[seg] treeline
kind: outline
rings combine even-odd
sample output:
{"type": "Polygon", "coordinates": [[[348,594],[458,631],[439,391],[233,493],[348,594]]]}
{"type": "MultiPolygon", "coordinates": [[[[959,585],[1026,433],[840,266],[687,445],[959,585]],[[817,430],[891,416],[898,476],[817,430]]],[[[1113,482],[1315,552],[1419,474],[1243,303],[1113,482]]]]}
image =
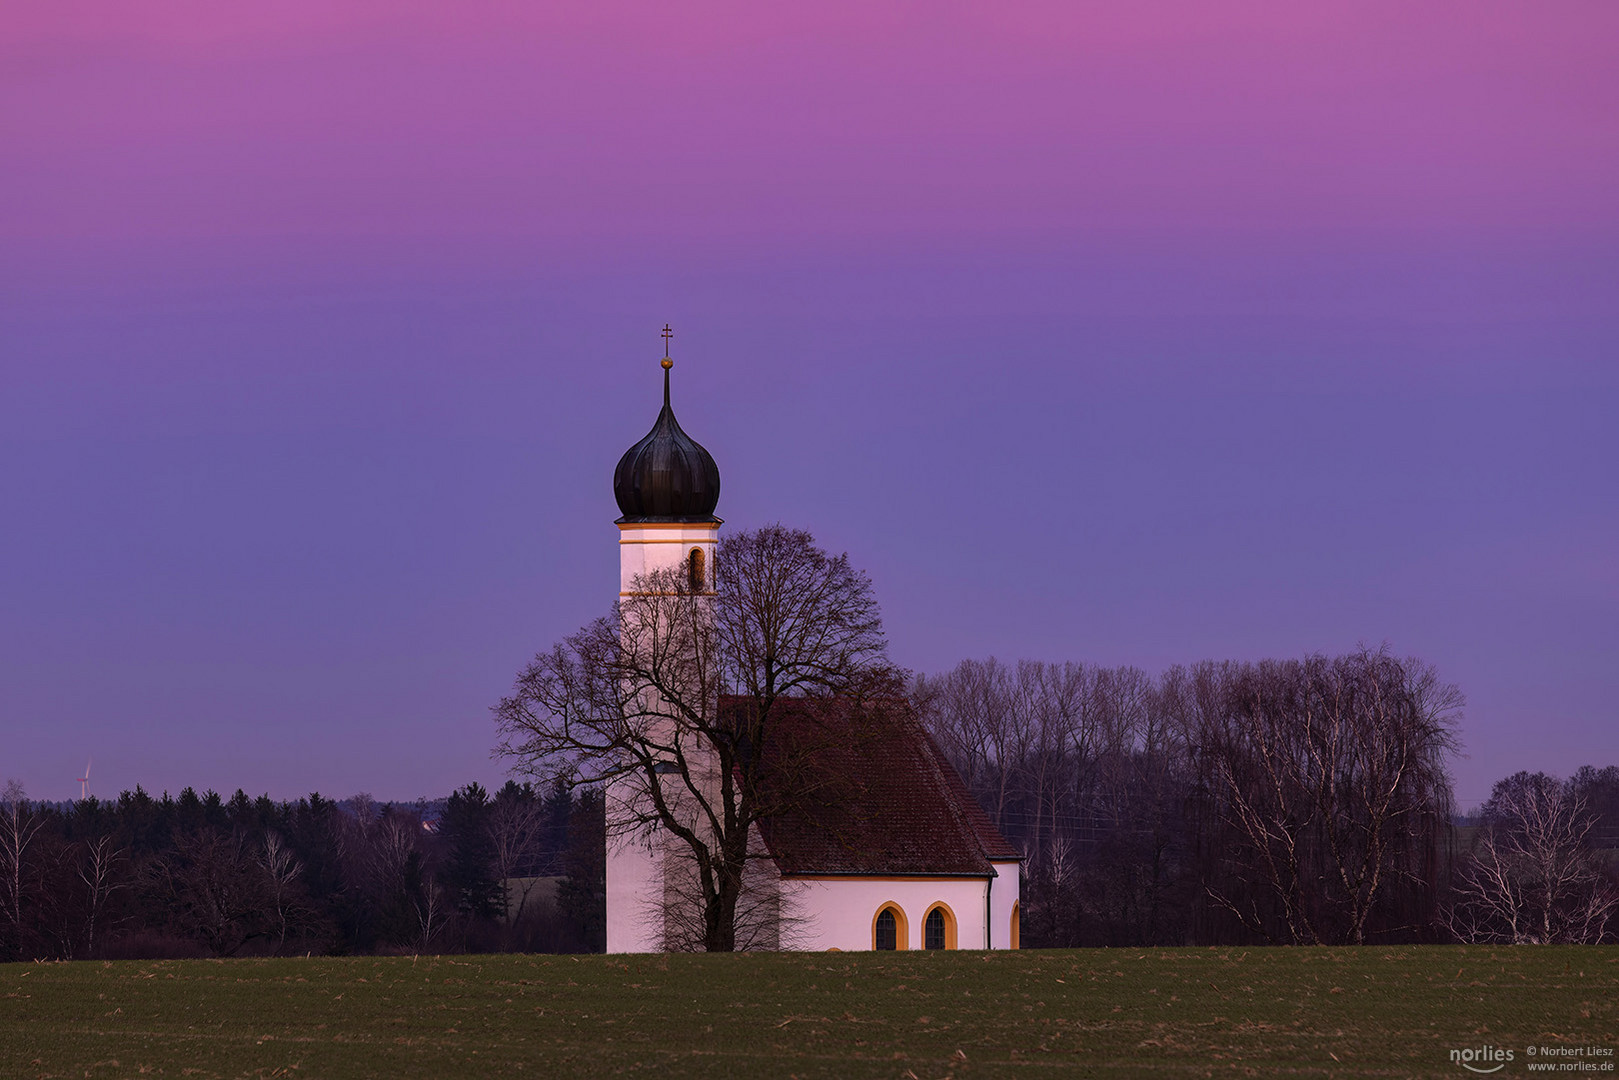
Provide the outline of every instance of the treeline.
{"type": "Polygon", "coordinates": [[[1446,763],[1454,749],[1462,696],[1422,662],[1364,650],[1343,657],[1174,667],[1156,677],[1134,668],[1102,668],[1073,663],[966,661],[944,675],[916,678],[913,697],[924,720],[997,825],[1025,852],[1022,934],[1028,946],[1610,940],[1619,891],[1614,858],[1602,843],[1619,831],[1619,768],[1581,770],[1571,781],[1524,773],[1501,782],[1477,821],[1458,829],[1446,763]]]}
{"type": "MultiPolygon", "coordinates": [[[[1619,929],[1619,767],[1583,768],[1567,780],[1530,772],[1502,779],[1476,815],[1457,817],[1445,762],[1455,749],[1461,695],[1424,663],[1365,650],[1342,657],[1174,667],[1161,674],[1069,663],[970,661],[912,684],[918,712],[998,827],[1025,852],[1021,930],[1024,946],[1454,942],[1613,942],[1619,929]]],[[[14,784],[0,794],[0,959],[491,951],[601,951],[605,936],[605,819],[600,793],[508,783],[493,795],[471,783],[435,807],[307,797],[291,803],[191,791],[155,799],[141,790],[59,806],[29,802],[14,784]]]]}
{"type": "Polygon", "coordinates": [[[476,782],[453,793],[435,818],[426,806],[380,805],[363,795],[339,802],[314,794],[293,802],[185,791],[155,799],[138,787],[111,802],[89,797],[64,807],[29,802],[15,783],[0,798],[0,959],[335,954],[479,951],[600,951],[604,941],[604,817],[600,795],[508,783],[492,796],[476,782]]]}

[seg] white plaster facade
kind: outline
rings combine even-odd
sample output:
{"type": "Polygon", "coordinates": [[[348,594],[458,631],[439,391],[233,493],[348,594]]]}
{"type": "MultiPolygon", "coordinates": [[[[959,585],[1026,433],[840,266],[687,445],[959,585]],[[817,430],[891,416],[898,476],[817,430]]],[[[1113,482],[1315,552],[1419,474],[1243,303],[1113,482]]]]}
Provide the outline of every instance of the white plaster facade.
{"type": "MultiPolygon", "coordinates": [[[[784,920],[782,947],[805,951],[862,951],[874,948],[875,920],[884,907],[895,907],[900,927],[900,949],[923,949],[923,922],[934,905],[945,906],[952,949],[1004,949],[1016,947],[1013,918],[1020,903],[1018,862],[997,862],[995,878],[904,876],[811,876],[784,878],[770,871],[771,884],[779,891],[784,920]]],[[[663,843],[623,839],[610,842],[607,865],[607,952],[657,952],[663,948],[663,930],[657,919],[657,899],[662,897],[669,858],[656,851],[663,843]]],[[[768,858],[755,865],[770,866],[768,858]]]]}
{"type": "MultiPolygon", "coordinates": [[[[662,927],[654,919],[649,900],[662,893],[662,873],[659,856],[641,838],[609,836],[606,858],[606,952],[611,953],[644,953],[661,951],[663,947],[662,927]]],[[[611,790],[607,796],[608,813],[612,812],[614,798],[611,790]]]]}
{"type": "Polygon", "coordinates": [[[984,948],[1005,949],[1018,947],[1018,937],[1015,920],[1020,913],[1020,863],[1013,861],[995,861],[991,862],[998,875],[992,885],[989,924],[989,937],[984,948]]]}
{"type": "Polygon", "coordinates": [[[858,951],[873,949],[875,920],[883,907],[896,907],[902,927],[899,948],[922,949],[924,916],[936,905],[945,904],[956,949],[1010,948],[1010,921],[1019,891],[1018,863],[997,864],[997,878],[943,877],[808,877],[783,880],[784,907],[803,921],[794,927],[792,945],[807,951],[828,950],[858,951]]]}
{"type": "Polygon", "coordinates": [[[655,571],[675,568],[687,563],[693,550],[702,551],[705,577],[711,583],[718,538],[719,521],[695,523],[620,523],[620,596],[632,595],[637,579],[655,571]]]}
{"type": "MultiPolygon", "coordinates": [[[[609,838],[606,856],[606,951],[611,952],[651,952],[663,950],[663,929],[656,917],[656,900],[663,896],[668,842],[662,835],[649,837],[619,836],[609,838]]],[[[701,552],[704,577],[711,587],[720,521],[689,523],[620,523],[620,597],[633,595],[649,573],[689,566],[693,551],[701,552]]],[[[606,807],[610,820],[634,791],[634,784],[611,785],[606,793],[606,807]]]]}

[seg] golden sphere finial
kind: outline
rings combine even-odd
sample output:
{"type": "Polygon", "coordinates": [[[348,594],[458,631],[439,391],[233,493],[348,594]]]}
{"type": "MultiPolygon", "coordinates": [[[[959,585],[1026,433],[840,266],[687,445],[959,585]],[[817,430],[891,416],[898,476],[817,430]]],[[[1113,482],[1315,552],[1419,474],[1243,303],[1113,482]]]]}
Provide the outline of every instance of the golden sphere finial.
{"type": "Polygon", "coordinates": [[[665,356],[660,362],[661,366],[666,370],[672,368],[673,364],[672,360],[665,356]]]}

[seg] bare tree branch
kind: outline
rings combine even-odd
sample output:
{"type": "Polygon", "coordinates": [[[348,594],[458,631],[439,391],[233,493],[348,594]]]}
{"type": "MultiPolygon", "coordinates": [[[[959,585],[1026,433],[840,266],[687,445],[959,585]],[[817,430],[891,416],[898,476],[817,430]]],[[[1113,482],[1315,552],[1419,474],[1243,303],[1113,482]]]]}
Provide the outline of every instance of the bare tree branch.
{"type": "Polygon", "coordinates": [[[846,555],[829,556],[805,533],[772,526],[727,537],[719,546],[712,593],[701,591],[681,569],[641,576],[612,612],[537,657],[519,676],[516,689],[494,709],[501,738],[496,750],[521,773],[575,784],[603,785],[608,793],[610,828],[617,837],[663,835],[674,838],[694,882],[690,906],[701,911],[702,941],[709,951],[737,949],[738,913],[747,865],[759,852],[751,834],[764,818],[785,812],[791,799],[813,798],[813,745],[778,740],[782,700],[897,695],[903,682],[889,666],[877,605],[866,576],[852,568],[846,555]],[[767,761],[772,772],[800,772],[805,784],[764,783],[767,761]]]}

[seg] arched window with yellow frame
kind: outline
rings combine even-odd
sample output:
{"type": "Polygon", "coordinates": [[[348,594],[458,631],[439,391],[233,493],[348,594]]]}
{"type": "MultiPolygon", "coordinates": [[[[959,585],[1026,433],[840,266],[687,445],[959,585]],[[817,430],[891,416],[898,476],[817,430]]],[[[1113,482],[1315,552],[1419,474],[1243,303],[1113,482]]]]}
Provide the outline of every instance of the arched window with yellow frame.
{"type": "Polygon", "coordinates": [[[954,913],[946,903],[939,901],[930,906],[924,917],[923,928],[923,949],[953,950],[957,948],[957,927],[954,913]]]}
{"type": "Polygon", "coordinates": [[[690,590],[695,593],[707,592],[707,582],[704,553],[702,549],[694,547],[690,551],[687,562],[688,578],[690,590]]]}
{"type": "Polygon", "coordinates": [[[880,906],[873,919],[872,941],[874,950],[905,950],[908,946],[908,924],[903,911],[897,903],[888,902],[880,906]]]}
{"type": "Polygon", "coordinates": [[[1020,948],[1020,902],[1013,902],[1010,918],[1010,948],[1015,950],[1020,948]]]}

